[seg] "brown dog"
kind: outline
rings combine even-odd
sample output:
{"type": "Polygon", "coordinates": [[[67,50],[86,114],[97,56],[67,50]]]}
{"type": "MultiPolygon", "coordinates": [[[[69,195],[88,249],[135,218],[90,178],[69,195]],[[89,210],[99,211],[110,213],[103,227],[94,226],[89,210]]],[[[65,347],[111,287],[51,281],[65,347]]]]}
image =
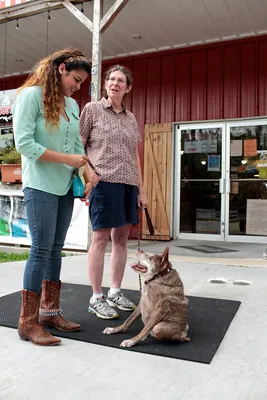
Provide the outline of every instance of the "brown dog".
{"type": "Polygon", "coordinates": [[[187,320],[188,301],[184,294],[184,289],[183,284],[177,271],[173,269],[168,257],[169,250],[167,247],[161,255],[154,255],[150,256],[143,252],[138,252],[138,264],[132,265],[132,268],[146,279],[143,288],[140,303],[132,314],[122,325],[112,328],[106,328],[102,333],[109,334],[124,332],[141,314],[144,325],[144,327],[138,335],[130,339],[124,341],[119,345],[122,347],[132,347],[137,343],[146,339],[149,333],[159,340],[166,340],[187,341],[191,340],[187,336],[188,327],[187,320]]]}

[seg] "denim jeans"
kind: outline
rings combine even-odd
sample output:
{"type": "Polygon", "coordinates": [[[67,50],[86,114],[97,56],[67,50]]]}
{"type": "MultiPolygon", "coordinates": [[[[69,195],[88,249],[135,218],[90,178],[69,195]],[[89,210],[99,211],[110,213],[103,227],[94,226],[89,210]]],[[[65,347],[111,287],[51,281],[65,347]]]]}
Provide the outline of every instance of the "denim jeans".
{"type": "Polygon", "coordinates": [[[23,288],[35,292],[39,295],[41,288],[42,280],[47,279],[59,282],[62,258],[61,253],[65,239],[71,220],[74,200],[72,190],[62,197],[35,189],[29,188],[24,188],[24,200],[28,223],[32,241],[30,255],[27,261],[24,274],[23,288]]]}

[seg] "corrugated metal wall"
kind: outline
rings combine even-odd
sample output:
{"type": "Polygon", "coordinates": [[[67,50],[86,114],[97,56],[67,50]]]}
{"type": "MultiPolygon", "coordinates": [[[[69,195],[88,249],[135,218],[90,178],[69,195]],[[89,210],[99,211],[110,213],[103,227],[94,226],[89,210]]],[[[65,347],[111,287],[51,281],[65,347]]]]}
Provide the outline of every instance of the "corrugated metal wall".
{"type": "MultiPolygon", "coordinates": [[[[182,49],[171,52],[157,53],[119,60],[119,62],[132,70],[134,78],[133,89],[127,100],[127,105],[134,113],[142,130],[144,124],[180,121],[238,118],[267,115],[267,69],[266,65],[267,47],[267,36],[262,37],[256,37],[225,43],[219,43],[193,48],[182,49]]],[[[0,90],[15,88],[19,86],[26,77],[15,76],[5,79],[0,79],[0,90]]],[[[81,108],[89,100],[87,83],[76,96],[81,108]]],[[[103,71],[116,62],[116,60],[104,62],[103,71]]]]}
{"type": "MultiPolygon", "coordinates": [[[[219,43],[159,53],[149,54],[119,60],[120,63],[131,69],[134,77],[133,89],[128,96],[126,105],[135,114],[143,135],[144,124],[162,123],[167,122],[251,117],[267,115],[267,69],[266,65],[267,49],[267,36],[243,39],[238,41],[219,43]]],[[[15,88],[21,84],[25,77],[14,77],[0,80],[0,90],[15,88]]],[[[82,108],[89,99],[87,82],[82,88],[80,92],[76,93],[76,99],[82,108]]],[[[114,64],[116,59],[103,63],[103,72],[110,66],[114,64]]],[[[140,156],[143,164],[143,148],[140,148],[140,156]]]]}
{"type": "MultiPolygon", "coordinates": [[[[118,61],[131,69],[134,77],[133,89],[127,101],[127,105],[134,113],[141,128],[146,124],[179,121],[206,120],[250,117],[267,115],[267,69],[265,60],[267,56],[267,36],[225,43],[219,43],[200,47],[183,49],[171,52],[152,54],[118,61]]],[[[114,60],[104,63],[104,70],[115,63],[114,60]]]]}

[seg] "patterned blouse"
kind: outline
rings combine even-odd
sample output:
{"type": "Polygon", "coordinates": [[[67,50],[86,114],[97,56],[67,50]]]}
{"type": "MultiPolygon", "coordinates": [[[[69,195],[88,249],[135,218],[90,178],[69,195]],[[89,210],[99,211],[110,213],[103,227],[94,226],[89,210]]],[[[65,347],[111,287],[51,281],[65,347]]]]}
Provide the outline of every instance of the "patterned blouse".
{"type": "Polygon", "coordinates": [[[137,146],[141,138],[137,122],[133,114],[125,108],[118,114],[113,110],[110,102],[103,97],[100,101],[96,102],[87,103],[82,112],[80,120],[80,131],[86,154],[96,170],[100,175],[100,180],[113,183],[120,183],[138,186],[138,174],[136,154],[137,146]]]}

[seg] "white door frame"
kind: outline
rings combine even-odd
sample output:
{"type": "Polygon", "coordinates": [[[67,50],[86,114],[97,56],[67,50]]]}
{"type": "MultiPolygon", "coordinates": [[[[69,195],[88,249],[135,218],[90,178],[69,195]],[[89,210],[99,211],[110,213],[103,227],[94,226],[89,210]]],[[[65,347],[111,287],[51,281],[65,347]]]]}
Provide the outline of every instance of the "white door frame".
{"type": "Polygon", "coordinates": [[[241,235],[229,235],[229,216],[230,194],[230,128],[234,126],[244,126],[267,125],[267,117],[255,118],[238,119],[213,121],[202,121],[190,123],[173,123],[174,151],[173,196],[173,207],[172,211],[173,219],[173,231],[172,229],[173,238],[197,240],[207,240],[231,242],[264,243],[267,241],[267,236],[241,235]],[[222,171],[220,183],[221,203],[221,234],[212,234],[180,233],[180,211],[181,175],[181,130],[190,129],[203,129],[212,127],[217,128],[222,128],[222,153],[221,157],[222,163],[222,171]]]}
{"type": "MultiPolygon", "coordinates": [[[[260,119],[256,119],[244,120],[237,120],[226,123],[226,138],[227,136],[226,145],[226,183],[225,188],[226,192],[225,195],[226,199],[225,228],[225,242],[235,242],[258,243],[262,243],[266,244],[267,238],[266,236],[244,235],[229,235],[229,220],[230,198],[230,188],[231,184],[230,177],[230,128],[233,127],[244,126],[267,125],[267,119],[265,118],[260,119]]],[[[255,181],[259,181],[258,179],[255,181]]]]}
{"type": "Polygon", "coordinates": [[[173,228],[173,237],[181,239],[192,239],[222,241],[224,240],[224,232],[225,228],[224,224],[225,218],[225,197],[223,193],[225,189],[225,122],[206,122],[194,123],[173,123],[175,148],[174,167],[174,180],[173,213],[174,219],[173,228]],[[181,177],[181,131],[188,129],[206,129],[208,128],[222,128],[222,140],[221,169],[221,178],[219,184],[219,190],[221,194],[221,221],[220,226],[221,230],[221,234],[210,234],[188,233],[180,233],[180,209],[181,177]]]}

